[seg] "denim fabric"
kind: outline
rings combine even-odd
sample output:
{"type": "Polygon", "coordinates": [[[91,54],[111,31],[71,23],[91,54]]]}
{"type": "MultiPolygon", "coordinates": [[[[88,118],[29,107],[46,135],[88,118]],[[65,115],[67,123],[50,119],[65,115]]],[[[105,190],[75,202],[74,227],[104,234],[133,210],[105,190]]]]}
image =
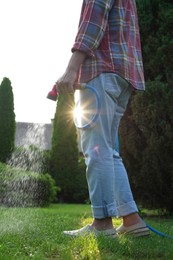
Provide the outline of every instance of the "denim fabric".
{"type": "MultiPolygon", "coordinates": [[[[89,82],[87,84],[93,87],[98,91],[101,101],[101,111],[99,117],[93,126],[85,130],[80,130],[81,145],[87,167],[86,174],[90,198],[92,207],[93,217],[99,219],[107,217],[125,216],[138,211],[136,204],[133,198],[126,171],[121,158],[119,154],[116,150],[116,146],[115,141],[120,121],[125,111],[132,89],[128,82],[116,74],[112,73],[103,73],[89,82]]],[[[90,90],[81,90],[79,99],[81,104],[89,111],[94,110],[95,104],[93,94],[90,90]]]]}

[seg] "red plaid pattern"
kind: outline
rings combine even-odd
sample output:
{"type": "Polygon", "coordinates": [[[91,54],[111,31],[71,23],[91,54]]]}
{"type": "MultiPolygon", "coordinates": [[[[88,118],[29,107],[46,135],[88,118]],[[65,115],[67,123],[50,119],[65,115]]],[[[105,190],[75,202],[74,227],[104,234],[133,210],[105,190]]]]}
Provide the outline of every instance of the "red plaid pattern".
{"type": "Polygon", "coordinates": [[[136,6],[135,0],[84,0],[83,2],[80,19],[78,31],[72,51],[78,50],[86,53],[87,57],[81,67],[78,80],[80,82],[87,82],[97,76],[101,73],[108,72],[116,73],[131,83],[133,87],[139,90],[143,90],[145,89],[143,68],[140,39],[136,6]]]}

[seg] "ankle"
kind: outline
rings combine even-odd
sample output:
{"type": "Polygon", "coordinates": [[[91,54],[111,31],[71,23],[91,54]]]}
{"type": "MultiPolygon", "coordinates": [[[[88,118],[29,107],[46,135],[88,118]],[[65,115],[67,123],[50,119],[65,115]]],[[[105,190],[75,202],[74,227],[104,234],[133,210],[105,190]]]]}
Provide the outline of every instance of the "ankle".
{"type": "Polygon", "coordinates": [[[94,219],[92,224],[91,226],[98,230],[104,230],[111,229],[113,228],[113,224],[112,219],[111,217],[107,218],[99,219],[94,219]]]}
{"type": "Polygon", "coordinates": [[[138,222],[141,222],[141,219],[139,215],[137,214],[139,213],[134,213],[123,217],[123,224],[126,228],[127,227],[140,223],[138,222]]]}

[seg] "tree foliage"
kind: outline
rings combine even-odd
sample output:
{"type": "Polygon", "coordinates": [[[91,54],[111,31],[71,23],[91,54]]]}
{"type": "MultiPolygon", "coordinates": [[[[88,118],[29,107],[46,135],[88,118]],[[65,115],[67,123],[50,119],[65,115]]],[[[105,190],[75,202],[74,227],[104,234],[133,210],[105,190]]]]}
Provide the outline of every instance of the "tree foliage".
{"type": "Polygon", "coordinates": [[[173,2],[169,0],[137,0],[138,8],[138,13],[141,36],[141,39],[143,55],[143,59],[145,71],[145,76],[146,80],[153,80],[159,76],[161,81],[167,82],[172,84],[173,80],[173,62],[172,64],[173,54],[173,2]]]}
{"type": "Polygon", "coordinates": [[[6,162],[7,158],[8,159],[12,152],[14,148],[15,142],[15,127],[16,129],[15,121],[14,104],[12,88],[10,80],[8,78],[4,78],[0,86],[0,161],[2,162],[6,162]]]}
{"type": "Polygon", "coordinates": [[[120,132],[120,136],[121,152],[128,171],[135,198],[141,205],[146,207],[166,209],[169,213],[173,212],[173,164],[172,160],[173,156],[173,107],[172,103],[173,97],[173,65],[172,61],[173,57],[173,5],[172,1],[154,0],[149,1],[145,0],[137,0],[138,12],[141,35],[141,39],[143,54],[144,67],[146,82],[146,91],[142,93],[134,93],[130,102],[124,118],[121,123],[120,132]]]}
{"type": "MultiPolygon", "coordinates": [[[[79,194],[79,191],[82,186],[79,183],[80,178],[79,177],[78,159],[79,155],[77,141],[77,135],[75,126],[73,121],[73,117],[72,110],[73,112],[74,102],[73,95],[69,94],[62,94],[64,95],[59,95],[59,99],[58,99],[56,111],[54,119],[51,157],[52,165],[51,167],[52,175],[56,181],[56,183],[61,189],[59,196],[60,200],[66,202],[78,202],[81,198],[81,194],[79,194]]],[[[81,174],[85,175],[85,171],[81,174]]]]}

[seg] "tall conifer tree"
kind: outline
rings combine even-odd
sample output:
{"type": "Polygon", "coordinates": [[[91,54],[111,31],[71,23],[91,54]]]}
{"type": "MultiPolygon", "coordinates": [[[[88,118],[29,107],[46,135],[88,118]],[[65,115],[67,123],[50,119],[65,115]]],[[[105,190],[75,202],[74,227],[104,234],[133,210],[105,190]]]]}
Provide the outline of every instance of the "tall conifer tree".
{"type": "Polygon", "coordinates": [[[59,196],[61,201],[69,202],[73,202],[73,197],[75,186],[75,179],[78,172],[78,155],[77,138],[76,129],[73,120],[73,113],[72,113],[74,105],[73,94],[64,94],[59,96],[53,125],[52,148],[51,154],[52,168],[52,174],[55,180],[57,185],[61,188],[61,192],[59,196]]]}
{"type": "Polygon", "coordinates": [[[15,132],[16,126],[15,122],[14,103],[13,93],[11,83],[9,79],[8,78],[4,78],[0,86],[0,161],[2,162],[6,162],[6,161],[10,156],[14,148],[15,144],[15,132]]]}

